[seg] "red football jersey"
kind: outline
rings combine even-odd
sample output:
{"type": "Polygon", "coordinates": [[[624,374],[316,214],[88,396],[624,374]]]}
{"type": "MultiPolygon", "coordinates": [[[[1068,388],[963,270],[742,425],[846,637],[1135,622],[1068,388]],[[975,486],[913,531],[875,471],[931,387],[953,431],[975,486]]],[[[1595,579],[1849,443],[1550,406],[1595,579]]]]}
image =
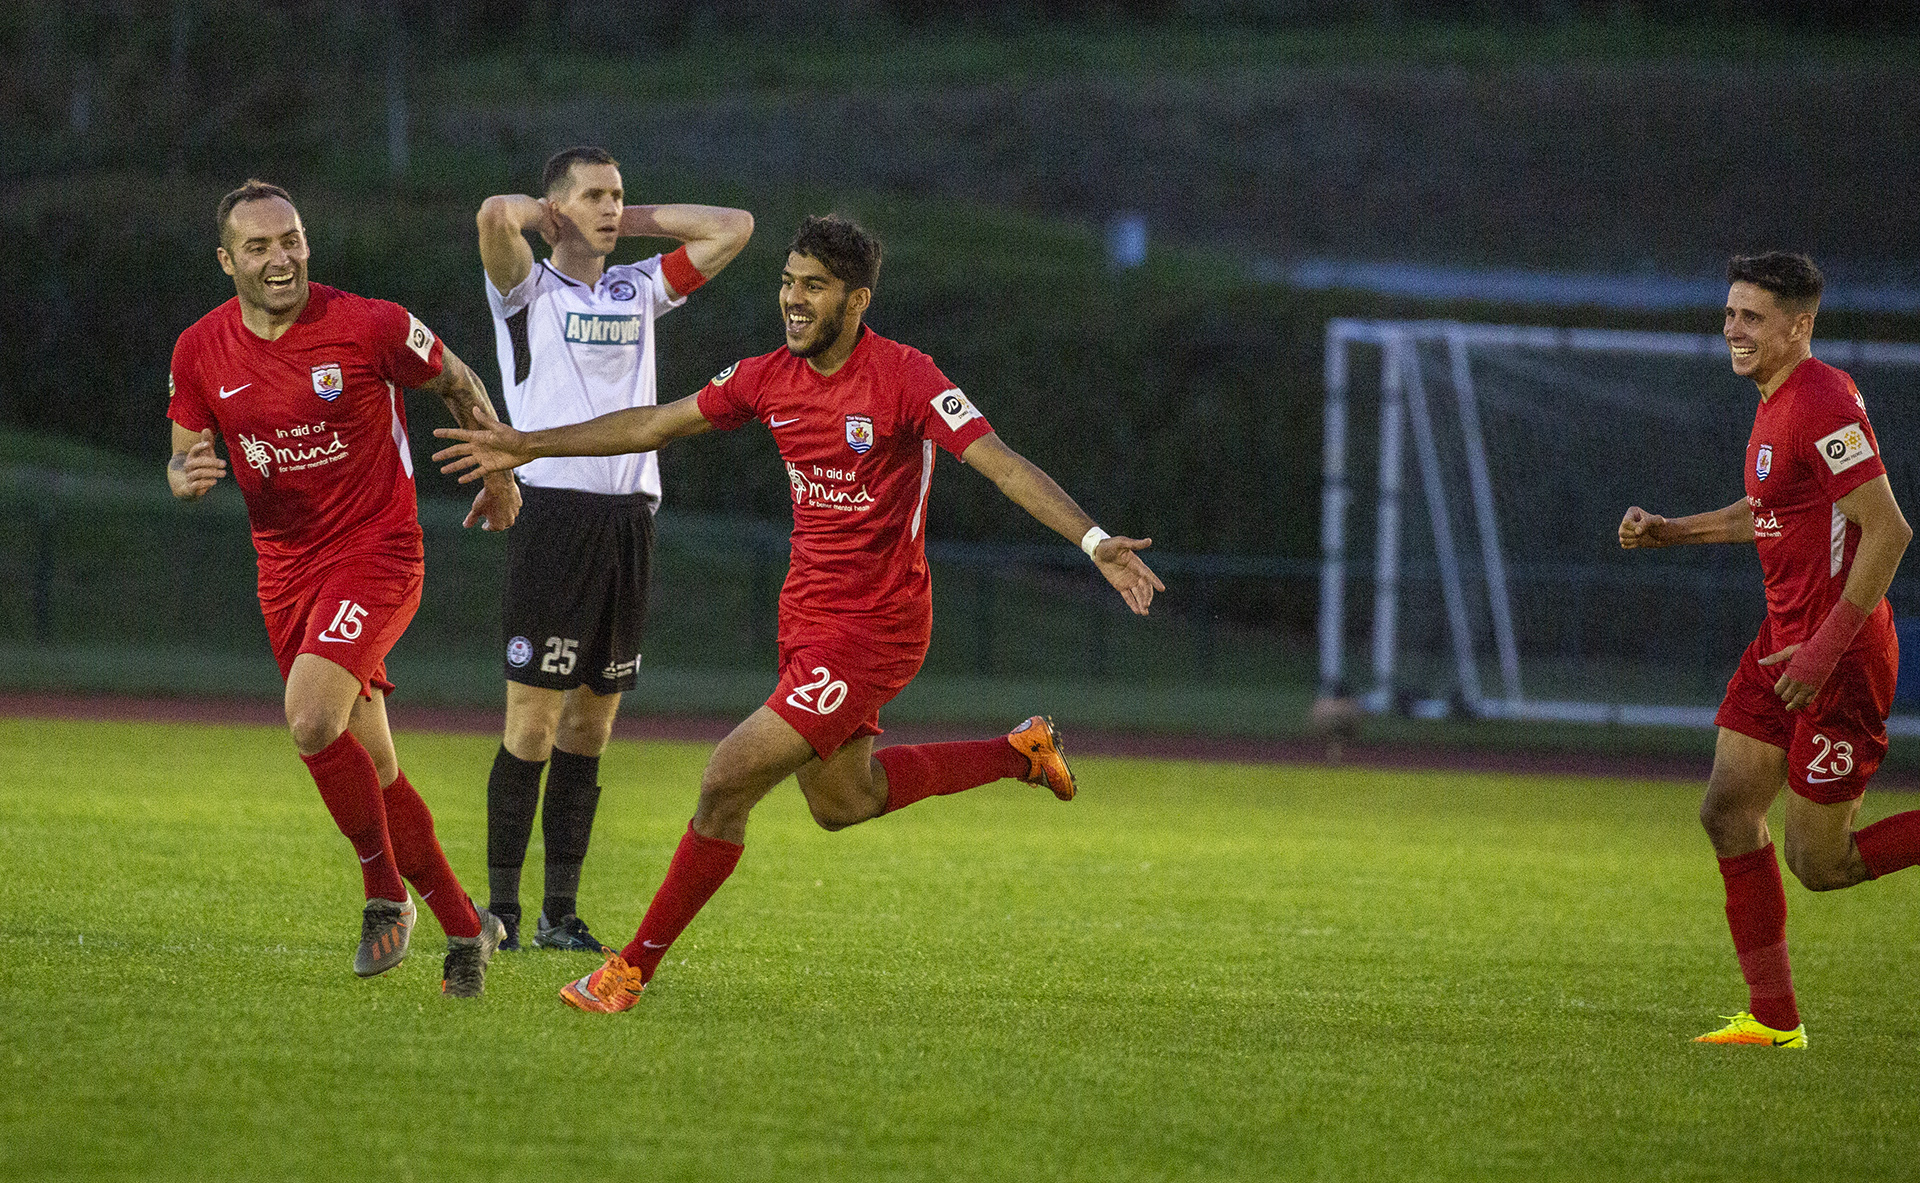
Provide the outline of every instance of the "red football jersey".
{"type": "Polygon", "coordinates": [[[757,418],[770,428],[789,474],[793,503],[790,570],[781,594],[781,640],[823,632],[924,645],[931,632],[931,597],[923,524],[937,445],[956,455],[992,430],[989,423],[927,355],[866,330],[845,365],[827,377],[784,348],[736,363],[711,381],[698,395],[701,413],[719,429],[733,429],[757,418]]]}
{"type": "Polygon", "coordinates": [[[1886,471],[1864,402],[1850,375],[1811,357],[1800,363],[1773,395],[1758,406],[1747,452],[1745,483],[1765,585],[1774,641],[1781,647],[1805,640],[1821,623],[1844,588],[1861,534],[1858,526],[1848,523],[1834,503],[1886,471]]]}
{"type": "Polygon", "coordinates": [[[309,301],[299,320],[275,341],[262,340],[244,325],[237,299],[228,301],[185,330],[176,344],[171,367],[168,418],[194,432],[213,427],[225,442],[230,472],[245,497],[258,558],[261,600],[271,602],[312,568],[341,557],[374,553],[420,560],[423,554],[402,391],[439,375],[443,348],[435,336],[399,305],[311,283],[309,301]]]}

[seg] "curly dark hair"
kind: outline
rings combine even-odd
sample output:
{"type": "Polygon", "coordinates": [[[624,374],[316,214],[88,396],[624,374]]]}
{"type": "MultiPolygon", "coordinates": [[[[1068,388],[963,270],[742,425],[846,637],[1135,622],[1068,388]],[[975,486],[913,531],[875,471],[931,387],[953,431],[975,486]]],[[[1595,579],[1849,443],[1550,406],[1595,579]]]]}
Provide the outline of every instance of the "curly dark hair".
{"type": "Polygon", "coordinates": [[[882,260],[882,245],[876,237],[857,224],[837,214],[809,216],[800,225],[788,247],[788,252],[816,259],[850,291],[865,287],[871,291],[875,287],[882,260]]]}
{"type": "Polygon", "coordinates": [[[227,239],[228,223],[233,209],[240,204],[251,201],[278,198],[293,204],[291,196],[287,190],[277,185],[250,177],[245,183],[225,195],[218,204],[216,215],[216,229],[222,247],[228,246],[227,239]]]}
{"type": "Polygon", "coordinates": [[[591,146],[577,146],[561,150],[548,159],[543,168],[542,181],[542,192],[550,198],[567,183],[571,167],[577,163],[599,164],[619,166],[619,162],[603,148],[591,146]]]}
{"type": "Polygon", "coordinates": [[[1727,282],[1748,282],[1774,295],[1781,304],[1797,312],[1817,310],[1824,288],[1824,277],[1811,258],[1803,254],[1776,251],[1730,258],[1727,268],[1727,282]]]}

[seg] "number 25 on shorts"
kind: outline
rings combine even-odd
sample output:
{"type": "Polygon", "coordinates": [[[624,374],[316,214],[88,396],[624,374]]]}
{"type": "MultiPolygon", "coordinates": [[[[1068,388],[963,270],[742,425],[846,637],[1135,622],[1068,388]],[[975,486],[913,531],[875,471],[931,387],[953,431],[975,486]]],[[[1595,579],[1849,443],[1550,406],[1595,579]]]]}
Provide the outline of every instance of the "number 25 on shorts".
{"type": "Polygon", "coordinates": [[[827,667],[817,666],[813,668],[814,680],[798,686],[787,696],[786,701],[791,706],[823,716],[833,713],[843,702],[848,692],[847,684],[843,681],[834,679],[827,667]]]}

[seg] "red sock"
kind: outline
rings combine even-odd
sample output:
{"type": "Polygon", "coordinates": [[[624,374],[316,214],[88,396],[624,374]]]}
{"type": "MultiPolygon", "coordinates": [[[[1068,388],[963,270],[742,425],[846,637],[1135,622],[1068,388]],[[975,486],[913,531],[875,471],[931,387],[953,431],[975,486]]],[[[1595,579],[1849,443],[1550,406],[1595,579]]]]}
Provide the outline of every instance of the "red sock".
{"type": "Polygon", "coordinates": [[[1718,861],[1726,889],[1726,914],[1741,968],[1750,991],[1750,1012],[1762,1023],[1777,1030],[1791,1030],[1801,1024],[1791,978],[1786,937],[1786,901],[1773,843],[1758,850],[1718,861]]]}
{"type": "Polygon", "coordinates": [[[1856,831],[1852,837],[1871,877],[1876,878],[1920,863],[1920,809],[1897,814],[1856,831]]]}
{"type": "Polygon", "coordinates": [[[361,863],[366,897],[402,901],[408,898],[393,853],[383,799],[375,766],[365,749],[350,732],[344,732],[333,742],[317,754],[302,757],[340,831],[349,839],[361,863]]]}
{"type": "Polygon", "coordinates": [[[399,872],[415,887],[448,936],[471,937],[480,935],[479,916],[449,865],[435,835],[432,816],[427,806],[402,771],[383,792],[392,846],[399,872]]]}
{"type": "Polygon", "coordinates": [[[650,980],[669,947],[735,868],[744,849],[742,845],[700,835],[689,825],[673,856],[664,881],[654,897],[635,937],[621,952],[625,961],[642,972],[643,980],[650,980]]]}
{"type": "Polygon", "coordinates": [[[1001,779],[1022,776],[1029,771],[1030,761],[1002,737],[995,739],[887,747],[873,753],[887,774],[888,786],[886,812],[892,812],[930,796],[953,794],[1001,779]]]}

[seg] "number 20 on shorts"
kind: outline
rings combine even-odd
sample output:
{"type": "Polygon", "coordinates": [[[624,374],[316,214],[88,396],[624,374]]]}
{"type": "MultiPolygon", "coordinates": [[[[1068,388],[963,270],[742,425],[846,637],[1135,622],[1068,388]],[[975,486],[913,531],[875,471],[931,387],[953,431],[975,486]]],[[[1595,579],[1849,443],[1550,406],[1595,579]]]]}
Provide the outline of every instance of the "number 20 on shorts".
{"type": "Polygon", "coordinates": [[[833,713],[843,702],[848,692],[847,684],[843,681],[834,679],[826,666],[813,667],[814,680],[798,686],[787,695],[786,702],[791,706],[823,716],[833,713]]]}

